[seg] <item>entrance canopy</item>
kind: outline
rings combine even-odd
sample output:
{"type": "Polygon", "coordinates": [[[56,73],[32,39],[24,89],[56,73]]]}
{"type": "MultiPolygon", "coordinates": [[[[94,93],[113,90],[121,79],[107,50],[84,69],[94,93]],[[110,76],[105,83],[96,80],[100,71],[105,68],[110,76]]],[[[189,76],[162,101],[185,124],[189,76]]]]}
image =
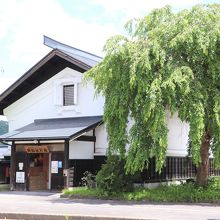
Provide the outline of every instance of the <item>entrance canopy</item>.
{"type": "Polygon", "coordinates": [[[46,140],[63,140],[67,139],[72,140],[77,138],[89,131],[92,130],[102,123],[102,116],[91,116],[89,117],[80,117],[68,118],[40,119],[36,120],[32,123],[25,126],[16,130],[5,134],[0,137],[0,141],[23,141],[46,140]]]}

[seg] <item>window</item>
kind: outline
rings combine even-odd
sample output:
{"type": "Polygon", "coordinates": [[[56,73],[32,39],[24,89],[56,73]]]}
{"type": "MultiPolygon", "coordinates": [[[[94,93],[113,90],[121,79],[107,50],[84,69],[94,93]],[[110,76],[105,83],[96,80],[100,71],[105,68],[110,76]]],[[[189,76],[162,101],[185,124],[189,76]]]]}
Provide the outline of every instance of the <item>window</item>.
{"type": "Polygon", "coordinates": [[[63,88],[63,106],[70,106],[75,104],[74,101],[74,84],[70,84],[72,85],[64,85],[63,88]]]}
{"type": "Polygon", "coordinates": [[[67,68],[65,73],[59,76],[60,78],[55,79],[54,82],[54,103],[56,110],[57,114],[61,115],[69,111],[78,112],[76,113],[80,112],[80,107],[78,101],[78,94],[79,84],[81,84],[82,78],[81,74],[80,72],[80,77],[78,76],[79,74],[72,70],[67,68]]]}

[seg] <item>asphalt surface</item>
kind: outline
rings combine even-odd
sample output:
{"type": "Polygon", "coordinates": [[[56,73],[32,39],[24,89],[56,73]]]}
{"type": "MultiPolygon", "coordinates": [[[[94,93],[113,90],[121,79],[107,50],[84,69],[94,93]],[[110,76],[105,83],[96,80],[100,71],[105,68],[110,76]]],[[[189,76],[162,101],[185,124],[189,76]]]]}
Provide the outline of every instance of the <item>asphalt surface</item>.
{"type": "Polygon", "coordinates": [[[60,193],[36,192],[17,192],[0,192],[0,214],[5,213],[27,214],[40,215],[67,216],[80,216],[87,217],[85,216],[102,217],[99,219],[104,219],[104,217],[125,219],[123,218],[139,219],[182,220],[220,220],[220,204],[213,205],[207,204],[152,204],[133,202],[128,202],[105,200],[72,200],[65,198],[60,198],[60,193]]]}

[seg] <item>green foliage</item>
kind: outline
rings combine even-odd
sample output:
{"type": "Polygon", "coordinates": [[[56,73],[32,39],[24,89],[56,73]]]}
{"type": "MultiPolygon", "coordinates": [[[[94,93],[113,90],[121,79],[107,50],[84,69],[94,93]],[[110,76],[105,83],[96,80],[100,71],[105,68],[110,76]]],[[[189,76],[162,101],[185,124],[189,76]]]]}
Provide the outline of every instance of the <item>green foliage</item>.
{"type": "Polygon", "coordinates": [[[190,126],[189,139],[193,161],[197,165],[201,163],[200,148],[204,134],[208,132],[212,139],[211,145],[215,158],[215,164],[220,168],[220,59],[220,4],[198,5],[189,10],[183,10],[176,14],[171,11],[170,6],[154,10],[144,18],[129,21],[126,25],[128,36],[116,36],[109,39],[104,48],[106,54],[103,61],[86,73],[86,79],[93,79],[97,93],[103,94],[105,98],[104,115],[109,141],[109,154],[119,153],[122,158],[126,158],[126,171],[132,173],[142,169],[148,164],[149,158],[156,157],[156,168],[159,172],[164,164],[167,147],[167,139],[168,131],[166,121],[166,113],[170,111],[173,115],[176,111],[181,120],[188,122],[190,126]],[[127,128],[129,117],[133,123],[131,130],[127,128]],[[130,147],[126,154],[126,146],[129,142],[130,147]]]}
{"type": "Polygon", "coordinates": [[[125,162],[117,156],[113,155],[115,156],[112,156],[108,157],[106,164],[103,164],[101,169],[96,176],[97,187],[101,195],[113,195],[118,193],[119,192],[131,191],[133,188],[133,180],[131,175],[129,175],[125,174],[125,170],[124,168],[125,162]]]}
{"type": "Polygon", "coordinates": [[[89,188],[95,188],[96,184],[95,178],[96,180],[95,174],[94,176],[91,172],[87,171],[83,173],[83,177],[81,178],[81,182],[83,186],[85,186],[89,188]]]}
{"type": "Polygon", "coordinates": [[[148,189],[138,188],[134,191],[136,192],[128,193],[127,193],[123,195],[125,200],[136,200],[140,201],[147,200],[145,201],[164,202],[193,202],[191,203],[200,202],[219,202],[220,200],[219,190],[220,188],[216,188],[211,186],[209,186],[205,188],[199,187],[194,187],[196,186],[192,183],[188,183],[186,184],[178,185],[164,186],[154,189],[148,189]]]}
{"type": "Polygon", "coordinates": [[[73,196],[73,198],[91,198],[117,199],[133,201],[141,201],[164,202],[189,202],[193,203],[198,202],[212,202],[212,203],[220,201],[220,196],[219,192],[220,188],[220,179],[219,178],[215,179],[210,179],[208,186],[204,188],[196,186],[193,182],[185,183],[179,185],[161,186],[157,188],[153,189],[149,189],[141,187],[136,189],[131,192],[118,192],[111,195],[102,194],[99,190],[94,189],[90,189],[86,187],[75,188],[70,190],[64,190],[64,194],[73,196]]]}
{"type": "Polygon", "coordinates": [[[10,189],[10,185],[8,184],[0,184],[0,192],[3,191],[9,191],[10,189]]]}
{"type": "Polygon", "coordinates": [[[63,195],[65,195],[81,198],[85,197],[86,198],[90,197],[90,198],[94,197],[92,198],[98,197],[98,193],[96,189],[85,187],[73,187],[75,188],[68,189],[64,189],[62,192],[63,195]]]}

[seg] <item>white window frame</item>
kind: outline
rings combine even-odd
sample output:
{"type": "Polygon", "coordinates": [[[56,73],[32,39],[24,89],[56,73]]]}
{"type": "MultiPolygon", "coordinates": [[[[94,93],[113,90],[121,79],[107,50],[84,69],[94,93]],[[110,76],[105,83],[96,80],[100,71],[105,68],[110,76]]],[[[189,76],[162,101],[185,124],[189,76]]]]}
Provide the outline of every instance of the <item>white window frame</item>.
{"type": "Polygon", "coordinates": [[[63,107],[72,106],[77,105],[77,83],[70,83],[66,84],[63,84],[62,87],[62,96],[63,100],[62,103],[63,107]],[[64,105],[64,87],[66,86],[70,86],[73,85],[74,87],[74,95],[73,100],[74,98],[73,102],[73,105],[64,105]]]}
{"type": "Polygon", "coordinates": [[[79,111],[77,107],[78,103],[78,82],[79,84],[82,80],[81,77],[74,77],[72,78],[63,78],[59,79],[54,82],[54,103],[58,108],[57,110],[60,112],[64,111],[73,110],[79,111]],[[74,85],[74,105],[64,106],[63,99],[63,87],[66,85],[74,85]]]}

